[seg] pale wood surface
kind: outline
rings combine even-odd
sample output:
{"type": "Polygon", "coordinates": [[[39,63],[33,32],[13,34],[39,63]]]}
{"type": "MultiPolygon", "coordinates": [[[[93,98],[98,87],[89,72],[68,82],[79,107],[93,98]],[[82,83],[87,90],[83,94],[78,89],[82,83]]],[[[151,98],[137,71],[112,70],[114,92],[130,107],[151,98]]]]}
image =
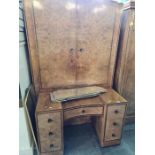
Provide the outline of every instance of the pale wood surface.
{"type": "Polygon", "coordinates": [[[34,21],[32,5],[32,1],[30,0],[25,0],[23,1],[24,3],[24,9],[25,21],[26,33],[27,37],[27,41],[29,52],[30,58],[31,70],[32,78],[35,89],[36,95],[38,95],[41,82],[40,79],[39,61],[39,58],[37,44],[35,29],[35,25],[34,21]]]}
{"type": "Polygon", "coordinates": [[[120,96],[117,92],[112,89],[107,89],[108,92],[102,95],[100,95],[100,97],[104,104],[104,111],[102,116],[98,116],[94,121],[94,125],[99,139],[100,145],[104,147],[105,146],[115,145],[120,143],[121,138],[122,130],[124,124],[124,120],[126,108],[127,102],[124,98],[120,96]]]}
{"type": "Polygon", "coordinates": [[[127,101],[122,97],[115,91],[112,89],[108,89],[108,92],[97,97],[90,98],[77,100],[64,103],[51,103],[50,96],[50,92],[42,93],[39,94],[39,97],[36,111],[38,130],[40,147],[42,151],[49,151],[58,150],[61,152],[60,150],[63,150],[63,126],[64,122],[67,122],[67,120],[72,120],[73,118],[77,118],[81,116],[85,116],[89,119],[88,115],[96,119],[94,124],[96,129],[99,140],[101,146],[108,146],[112,145],[119,144],[121,139],[122,130],[124,122],[125,113],[127,101]],[[48,123],[49,118],[53,119],[52,123],[48,123]],[[53,134],[48,135],[51,131],[53,134]],[[62,114],[64,118],[62,120],[62,114]],[[53,144],[52,148],[50,145],[53,144]]]}
{"type": "Polygon", "coordinates": [[[124,105],[114,105],[108,106],[107,115],[107,119],[112,118],[123,118],[125,112],[126,104],[124,105]]]}
{"type": "Polygon", "coordinates": [[[85,0],[78,0],[77,3],[81,8],[78,10],[77,17],[78,21],[77,26],[78,24],[77,33],[77,39],[78,37],[77,48],[78,52],[77,53],[77,84],[90,84],[88,85],[95,84],[107,84],[108,79],[109,65],[110,58],[111,54],[111,47],[113,35],[113,31],[115,19],[116,14],[115,13],[116,8],[117,8],[114,4],[107,0],[103,1],[85,0]],[[82,49],[82,51],[79,50],[82,49]]]}
{"type": "Polygon", "coordinates": [[[118,104],[123,102],[127,103],[127,100],[125,99],[114,90],[112,89],[108,89],[108,91],[107,89],[108,93],[102,94],[100,96],[102,100],[103,100],[105,104],[109,104],[118,103],[118,104]]]}
{"type": "Polygon", "coordinates": [[[116,72],[114,82],[114,88],[124,97],[128,100],[127,116],[134,116],[135,114],[135,16],[134,3],[133,1],[128,3],[125,6],[125,8],[122,14],[121,30],[120,37],[120,41],[118,51],[118,58],[116,68],[116,72]]]}
{"type": "Polygon", "coordinates": [[[61,150],[62,151],[57,151],[45,153],[40,153],[40,155],[63,155],[63,151],[61,150]]]}
{"type": "Polygon", "coordinates": [[[103,114],[103,107],[82,107],[84,108],[79,108],[75,109],[67,110],[64,111],[64,120],[66,120],[74,117],[83,116],[92,115],[90,116],[95,115],[99,115],[103,114]]]}
{"type": "Polygon", "coordinates": [[[102,1],[86,0],[85,1],[79,0],[66,0],[68,1],[60,0],[55,0],[51,1],[47,0],[41,1],[42,0],[34,1],[27,0],[25,7],[25,11],[27,27],[27,34],[28,42],[30,42],[29,50],[31,59],[33,78],[33,82],[37,91],[47,90],[51,89],[89,85],[97,85],[112,86],[113,73],[115,64],[117,44],[119,35],[120,7],[117,3],[109,0],[102,1]]]}

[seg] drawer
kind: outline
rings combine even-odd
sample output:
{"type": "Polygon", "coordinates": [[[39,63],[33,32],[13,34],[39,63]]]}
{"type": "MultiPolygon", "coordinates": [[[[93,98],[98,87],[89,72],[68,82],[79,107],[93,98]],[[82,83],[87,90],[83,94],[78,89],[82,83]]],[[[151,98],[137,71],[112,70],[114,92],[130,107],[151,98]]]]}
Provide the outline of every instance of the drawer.
{"type": "Polygon", "coordinates": [[[45,114],[39,114],[38,117],[38,128],[41,129],[47,128],[50,129],[51,127],[56,128],[61,126],[61,113],[59,112],[55,113],[51,113],[45,114]]]}
{"type": "Polygon", "coordinates": [[[45,128],[41,128],[39,131],[40,135],[39,133],[40,137],[40,142],[48,140],[59,139],[61,139],[62,134],[61,133],[61,129],[62,131],[61,126],[56,126],[58,127],[45,128]]]}
{"type": "Polygon", "coordinates": [[[112,129],[106,128],[105,137],[105,141],[114,140],[122,138],[121,137],[121,128],[114,128],[112,129]]]}
{"type": "Polygon", "coordinates": [[[112,106],[108,106],[107,115],[107,119],[116,118],[123,118],[124,117],[125,109],[126,105],[110,105],[112,106]]]}
{"type": "Polygon", "coordinates": [[[62,130],[61,127],[62,126],[61,123],[62,123],[61,120],[62,122],[61,117],[61,113],[59,112],[55,113],[41,114],[38,115],[38,124],[39,132],[40,142],[45,141],[52,139],[58,138],[56,139],[61,139],[62,134],[61,131],[62,130]]]}
{"type": "Polygon", "coordinates": [[[118,118],[114,119],[111,119],[107,120],[106,127],[106,129],[110,129],[119,128],[121,129],[123,124],[123,118],[118,118]]]}
{"type": "Polygon", "coordinates": [[[40,143],[41,147],[41,152],[49,152],[54,151],[61,150],[61,139],[53,139],[55,140],[50,140],[44,141],[40,143]]]}
{"type": "Polygon", "coordinates": [[[80,108],[69,110],[64,111],[64,120],[65,120],[78,116],[93,115],[99,115],[103,113],[103,107],[83,107],[85,108],[80,108]]]}

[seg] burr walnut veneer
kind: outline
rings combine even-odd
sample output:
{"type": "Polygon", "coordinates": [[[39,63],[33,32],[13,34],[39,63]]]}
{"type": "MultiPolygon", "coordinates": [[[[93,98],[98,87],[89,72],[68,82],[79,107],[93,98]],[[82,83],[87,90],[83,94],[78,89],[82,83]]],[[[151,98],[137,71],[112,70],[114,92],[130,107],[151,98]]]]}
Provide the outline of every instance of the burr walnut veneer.
{"type": "Polygon", "coordinates": [[[50,92],[45,92],[39,93],[38,101],[36,111],[36,116],[38,135],[38,139],[41,155],[51,152],[51,155],[56,154],[58,155],[63,154],[63,125],[65,121],[72,118],[82,116],[92,116],[92,123],[93,123],[97,133],[100,145],[103,147],[121,143],[120,142],[121,136],[124,120],[126,108],[127,101],[112,89],[108,89],[108,92],[97,97],[90,98],[86,99],[82,99],[63,103],[51,103],[50,96],[50,92]]]}
{"type": "Polygon", "coordinates": [[[33,82],[37,93],[44,91],[62,88],[97,85],[102,85],[106,87],[110,87],[112,86],[117,46],[119,34],[120,14],[120,5],[117,3],[110,0],[25,0],[24,4],[25,12],[25,20],[31,66],[33,82]]]}
{"type": "Polygon", "coordinates": [[[111,0],[24,0],[25,20],[31,67],[32,79],[38,99],[36,111],[36,120],[39,146],[41,155],[58,155],[63,154],[63,124],[68,120],[79,117],[91,117],[97,133],[101,146],[107,146],[120,143],[121,134],[126,106],[126,100],[121,97],[121,96],[111,89],[113,82],[114,69],[120,28],[119,29],[120,23],[121,5],[111,0]],[[85,87],[86,86],[99,86],[109,89],[106,93],[97,97],[77,100],[65,103],[51,103],[49,92],[60,89],[85,87]]]}
{"type": "Polygon", "coordinates": [[[118,56],[116,68],[116,72],[114,82],[114,86],[117,91],[124,97],[128,100],[128,105],[126,119],[128,121],[134,121],[135,113],[135,2],[133,1],[131,1],[125,5],[122,14],[121,27],[119,45],[118,52],[118,56]]]}

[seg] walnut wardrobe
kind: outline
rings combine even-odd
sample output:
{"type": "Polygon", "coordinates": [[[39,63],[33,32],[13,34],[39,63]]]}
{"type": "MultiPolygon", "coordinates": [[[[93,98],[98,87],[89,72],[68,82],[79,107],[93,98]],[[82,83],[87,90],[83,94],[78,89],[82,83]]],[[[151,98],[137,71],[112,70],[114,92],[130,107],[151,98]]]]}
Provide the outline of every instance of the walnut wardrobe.
{"type": "Polygon", "coordinates": [[[115,76],[114,81],[114,88],[124,97],[128,100],[128,105],[127,110],[126,121],[129,122],[134,122],[135,116],[135,1],[131,0],[133,1],[131,1],[125,5],[124,5],[121,18],[121,26],[119,43],[117,60],[115,76]]]}
{"type": "Polygon", "coordinates": [[[127,101],[112,89],[115,64],[117,52],[117,48],[120,29],[120,23],[121,9],[122,5],[111,0],[25,0],[24,3],[26,29],[33,82],[38,99],[36,110],[36,120],[39,146],[41,155],[58,155],[63,154],[63,124],[68,119],[81,116],[91,116],[95,118],[94,123],[101,147],[108,146],[120,143],[126,108],[127,101]],[[108,89],[107,93],[98,96],[93,98],[77,100],[66,103],[52,103],[50,99],[50,92],[60,89],[69,88],[87,87],[88,86],[99,86],[108,89]]]}

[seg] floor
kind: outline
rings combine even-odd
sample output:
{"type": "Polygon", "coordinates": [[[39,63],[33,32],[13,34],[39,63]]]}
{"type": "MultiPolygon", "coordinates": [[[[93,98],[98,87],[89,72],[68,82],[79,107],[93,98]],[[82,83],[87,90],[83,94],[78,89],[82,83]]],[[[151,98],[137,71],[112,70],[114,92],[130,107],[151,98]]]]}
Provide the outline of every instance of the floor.
{"type": "Polygon", "coordinates": [[[135,128],[134,124],[130,124],[125,126],[123,132],[122,140],[120,145],[112,146],[113,147],[101,148],[99,145],[98,140],[95,133],[94,128],[90,125],[92,124],[84,124],[86,125],[67,126],[64,130],[64,155],[134,155],[135,153],[135,128]]]}

